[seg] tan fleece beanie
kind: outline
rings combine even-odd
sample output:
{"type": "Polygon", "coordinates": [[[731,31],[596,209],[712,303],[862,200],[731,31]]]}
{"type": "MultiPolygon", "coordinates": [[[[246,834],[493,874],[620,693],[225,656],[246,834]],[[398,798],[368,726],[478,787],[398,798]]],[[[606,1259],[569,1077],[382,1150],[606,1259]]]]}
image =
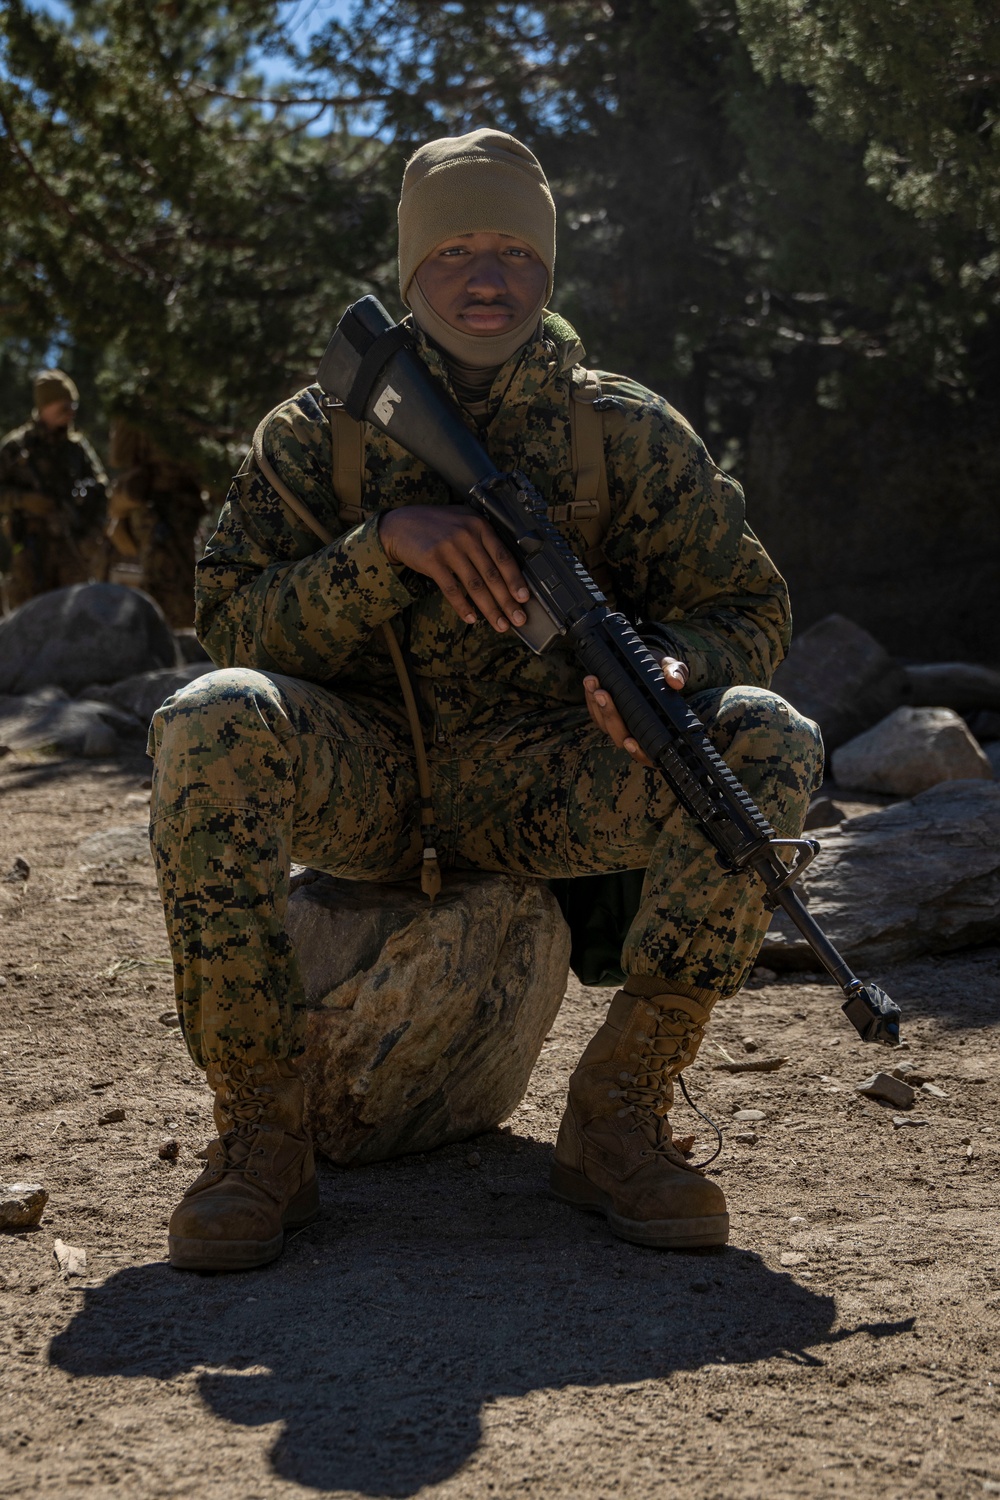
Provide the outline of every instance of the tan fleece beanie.
{"type": "Polygon", "coordinates": [[[75,403],[79,400],[78,388],[72,379],[64,372],[58,369],[40,371],[34,382],[33,396],[35,409],[40,412],[45,406],[68,399],[75,403]]]}
{"type": "Polygon", "coordinates": [[[485,232],[508,234],[523,240],[534,250],[548,270],[546,300],[551,294],[555,252],[555,208],[545,175],[533,153],[509,134],[484,127],[463,136],[443,138],[421,147],[406,165],[398,211],[400,289],[403,300],[408,306],[410,285],[417,267],[442,241],[458,234],[485,232]]]}

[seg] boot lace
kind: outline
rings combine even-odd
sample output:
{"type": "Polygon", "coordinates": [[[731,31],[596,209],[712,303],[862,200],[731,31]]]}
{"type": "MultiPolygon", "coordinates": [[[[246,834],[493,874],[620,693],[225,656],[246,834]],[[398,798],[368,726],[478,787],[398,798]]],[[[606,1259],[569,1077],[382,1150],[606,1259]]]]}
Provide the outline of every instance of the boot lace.
{"type": "Polygon", "coordinates": [[[636,1039],[639,1047],[638,1068],[634,1074],[624,1070],[619,1073],[619,1087],[610,1091],[610,1096],[622,1101],[618,1113],[621,1118],[631,1113],[636,1121],[633,1128],[640,1131],[647,1143],[646,1155],[657,1155],[689,1170],[699,1170],[689,1163],[674,1143],[672,1131],[667,1115],[673,1103],[673,1080],[692,1059],[703,1034],[703,1028],[694,1024],[690,1015],[680,1009],[662,1009],[648,1004],[646,1011],[653,1023],[648,1034],[640,1034],[636,1039]]]}
{"type": "Polygon", "coordinates": [[[224,1109],[234,1123],[218,1138],[223,1155],[214,1168],[215,1176],[226,1172],[241,1172],[250,1177],[259,1177],[259,1170],[251,1165],[254,1158],[265,1155],[263,1147],[256,1144],[257,1130],[272,1099],[272,1092],[268,1085],[257,1083],[252,1065],[232,1064],[222,1075],[218,1087],[224,1109]]]}

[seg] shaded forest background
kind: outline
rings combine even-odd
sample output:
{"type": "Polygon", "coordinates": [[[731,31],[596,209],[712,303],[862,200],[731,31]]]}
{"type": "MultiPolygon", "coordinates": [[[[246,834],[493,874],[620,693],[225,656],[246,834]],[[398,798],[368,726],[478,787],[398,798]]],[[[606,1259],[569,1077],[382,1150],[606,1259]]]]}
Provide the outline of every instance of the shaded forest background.
{"type": "Polygon", "coordinates": [[[0,426],[25,419],[29,374],[48,359],[70,369],[83,391],[85,424],[99,442],[113,414],[128,414],[172,450],[194,459],[220,498],[261,413],[309,379],[344,304],[371,289],[396,313],[394,212],[404,160],[423,140],[488,124],[511,129],[535,149],[551,178],[560,217],[554,306],[578,326],[593,364],[634,374],[681,409],[748,490],[750,518],[790,580],[799,628],[835,609],[854,617],[903,658],[1000,660],[1000,141],[1000,10],[993,0],[566,0],[537,4],[371,0],[353,7],[260,0],[71,0],[54,11],[7,0],[0,22],[0,426]]]}

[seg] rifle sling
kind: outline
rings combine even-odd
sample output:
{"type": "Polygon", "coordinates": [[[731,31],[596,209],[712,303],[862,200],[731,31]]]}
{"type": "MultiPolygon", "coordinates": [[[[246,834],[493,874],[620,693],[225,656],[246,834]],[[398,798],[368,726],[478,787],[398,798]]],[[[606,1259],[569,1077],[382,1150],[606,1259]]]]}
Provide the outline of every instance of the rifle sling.
{"type": "MultiPolygon", "coordinates": [[[[442,882],[437,853],[429,837],[435,825],[429,767],[415,694],[398,640],[389,622],[384,622],[379,629],[389,652],[403,697],[415,754],[421,805],[421,827],[424,843],[421,871],[421,887],[431,902],[440,893],[442,882]]],[[[253,456],[263,476],[299,519],[326,545],[331,545],[336,539],[312,513],[305,503],[284,484],[263,452],[263,432],[270,416],[270,412],[257,427],[253,440],[253,456]]]]}

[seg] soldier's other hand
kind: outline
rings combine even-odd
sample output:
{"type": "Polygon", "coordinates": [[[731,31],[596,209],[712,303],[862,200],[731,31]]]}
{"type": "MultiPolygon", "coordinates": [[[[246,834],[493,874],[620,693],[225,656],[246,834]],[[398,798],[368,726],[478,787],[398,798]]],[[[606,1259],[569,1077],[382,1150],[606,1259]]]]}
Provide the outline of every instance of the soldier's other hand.
{"type": "Polygon", "coordinates": [[[35,491],[25,491],[18,494],[13,502],[14,508],[20,509],[23,513],[36,516],[47,517],[55,513],[57,508],[55,500],[51,497],[35,491]]]}
{"type": "MultiPolygon", "coordinates": [[[[584,679],[585,699],[592,721],[610,737],[617,747],[625,750],[636,763],[651,768],[653,764],[641,749],[638,743],[629,733],[608,692],[601,688],[598,677],[588,675],[584,679]]],[[[665,655],[660,661],[666,685],[678,691],[684,687],[689,677],[688,664],[665,655]]]]}
{"type": "Polygon", "coordinates": [[[511,553],[486,522],[465,508],[450,506],[403,506],[385,512],[379,522],[379,535],[389,560],[433,579],[454,609],[467,624],[474,624],[479,612],[499,634],[527,622],[524,607],[531,595],[511,553]]]}

